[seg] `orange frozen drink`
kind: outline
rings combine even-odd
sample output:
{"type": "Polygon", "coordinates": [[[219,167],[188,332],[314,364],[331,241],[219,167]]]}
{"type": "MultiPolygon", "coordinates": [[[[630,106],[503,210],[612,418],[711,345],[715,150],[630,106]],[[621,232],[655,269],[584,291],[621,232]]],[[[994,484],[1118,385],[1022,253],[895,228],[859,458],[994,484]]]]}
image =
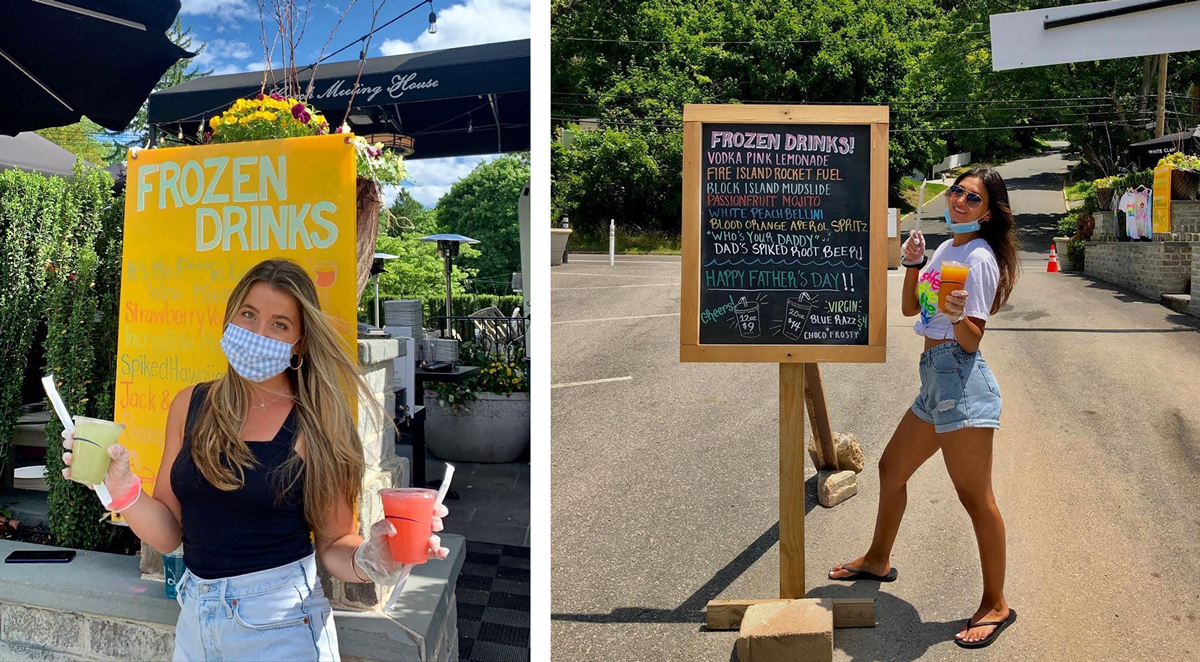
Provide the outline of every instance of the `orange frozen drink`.
{"type": "Polygon", "coordinates": [[[945,305],[946,297],[950,296],[954,291],[963,289],[969,273],[969,265],[951,261],[943,261],[940,266],[940,282],[938,296],[938,309],[943,312],[948,312],[945,305]]]}
{"type": "Polygon", "coordinates": [[[428,560],[429,539],[432,534],[432,520],[437,494],[437,490],[417,488],[395,488],[380,490],[385,517],[392,523],[397,533],[389,538],[390,551],[395,562],[405,564],[422,564],[428,560]]]}

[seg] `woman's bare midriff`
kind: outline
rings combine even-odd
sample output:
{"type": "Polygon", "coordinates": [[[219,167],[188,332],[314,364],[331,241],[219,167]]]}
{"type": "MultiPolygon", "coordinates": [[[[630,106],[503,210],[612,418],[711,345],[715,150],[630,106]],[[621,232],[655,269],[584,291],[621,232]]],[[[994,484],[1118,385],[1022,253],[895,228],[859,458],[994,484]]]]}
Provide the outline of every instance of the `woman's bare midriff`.
{"type": "Polygon", "coordinates": [[[924,350],[927,351],[939,345],[949,343],[956,342],[956,339],[953,338],[949,339],[935,339],[926,337],[925,340],[924,350]]]}

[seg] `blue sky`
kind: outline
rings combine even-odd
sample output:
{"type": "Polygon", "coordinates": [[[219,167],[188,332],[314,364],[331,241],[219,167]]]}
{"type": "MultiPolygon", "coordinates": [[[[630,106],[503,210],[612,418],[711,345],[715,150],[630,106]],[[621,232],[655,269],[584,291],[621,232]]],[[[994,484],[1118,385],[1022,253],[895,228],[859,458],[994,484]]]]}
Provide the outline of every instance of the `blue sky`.
{"type": "MultiPolygon", "coordinates": [[[[368,54],[372,57],[526,38],[530,35],[530,0],[434,0],[433,7],[437,14],[437,34],[427,34],[429,6],[425,5],[373,35],[368,54]]],[[[265,59],[258,5],[255,0],[182,0],[181,19],[185,27],[190,27],[194,46],[202,42],[206,44],[204,51],[194,59],[198,66],[213,70],[214,75],[262,70],[265,59]]],[[[307,9],[308,21],[304,37],[297,50],[297,59],[306,63],[317,59],[332,33],[326,52],[331,53],[370,31],[373,11],[378,10],[378,26],[415,6],[417,0],[339,0],[334,2],[297,0],[297,6],[307,9]],[[345,16],[335,34],[334,29],[344,12],[345,16]]],[[[490,156],[408,161],[407,165],[411,184],[403,186],[419,201],[430,207],[459,179],[480,163],[496,157],[490,156]]],[[[330,61],[351,60],[357,57],[359,48],[356,44],[330,61]]],[[[271,58],[273,66],[279,66],[281,56],[277,46],[271,58]]],[[[274,37],[275,27],[267,23],[268,40],[274,37]]],[[[387,195],[389,203],[397,191],[390,186],[387,195]]],[[[260,0],[268,9],[277,0],[260,0]]]]}

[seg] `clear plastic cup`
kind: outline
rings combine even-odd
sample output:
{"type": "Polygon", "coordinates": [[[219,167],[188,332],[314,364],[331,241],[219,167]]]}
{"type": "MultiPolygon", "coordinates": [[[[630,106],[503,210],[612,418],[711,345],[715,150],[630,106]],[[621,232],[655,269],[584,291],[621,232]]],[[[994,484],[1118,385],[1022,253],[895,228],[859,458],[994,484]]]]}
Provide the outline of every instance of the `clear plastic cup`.
{"type": "Polygon", "coordinates": [[[107,450],[117,442],[125,427],[125,425],[105,420],[76,416],[72,418],[75,424],[74,439],[72,449],[71,480],[89,485],[101,484],[106,475],[111,459],[107,450]]]}
{"type": "Polygon", "coordinates": [[[389,545],[392,556],[396,562],[404,564],[421,564],[428,561],[429,539],[432,534],[432,518],[438,494],[437,490],[418,488],[386,488],[379,491],[382,500],[385,517],[392,523],[397,533],[389,538],[389,545]]]}
{"type": "Polygon", "coordinates": [[[969,273],[969,265],[952,261],[942,261],[940,267],[940,282],[938,296],[938,308],[943,312],[947,312],[945,305],[945,299],[954,291],[963,289],[969,273]]]}

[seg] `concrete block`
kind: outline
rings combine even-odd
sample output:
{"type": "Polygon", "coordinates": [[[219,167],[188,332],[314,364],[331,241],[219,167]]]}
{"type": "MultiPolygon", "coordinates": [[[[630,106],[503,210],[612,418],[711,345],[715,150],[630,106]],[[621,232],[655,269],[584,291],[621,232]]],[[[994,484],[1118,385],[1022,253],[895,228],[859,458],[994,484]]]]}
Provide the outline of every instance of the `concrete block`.
{"type": "Polygon", "coordinates": [[[756,604],[748,608],[743,619],[736,644],[738,659],[743,662],[833,662],[833,611],[816,598],[756,604]]]}
{"type": "Polygon", "coordinates": [[[37,646],[60,651],[75,652],[82,652],[81,634],[83,618],[77,614],[7,603],[0,610],[0,638],[13,643],[37,646]]]}
{"type": "MultiPolygon", "coordinates": [[[[857,473],[861,473],[865,464],[865,456],[858,441],[853,434],[845,433],[834,433],[834,446],[838,461],[839,470],[851,470],[857,473]]],[[[819,445],[816,440],[815,436],[810,436],[808,450],[814,466],[818,468],[822,466],[819,445]]]]}
{"type": "Polygon", "coordinates": [[[166,660],[171,658],[174,648],[174,628],[129,622],[94,619],[88,619],[90,649],[93,654],[120,660],[166,660]]]}
{"type": "Polygon", "coordinates": [[[394,363],[390,361],[381,363],[364,364],[360,368],[360,373],[367,384],[368,390],[373,394],[379,395],[392,391],[394,380],[394,363]]]}
{"type": "Polygon", "coordinates": [[[358,350],[358,358],[360,367],[392,360],[400,356],[399,340],[394,339],[361,339],[357,340],[358,350]]]}
{"type": "Polygon", "coordinates": [[[141,542],[140,558],[139,565],[142,579],[157,581],[165,581],[163,562],[161,553],[157,550],[145,542],[141,542]]]}
{"type": "Polygon", "coordinates": [[[80,659],[77,655],[70,655],[57,651],[49,650],[41,647],[24,645],[0,640],[0,661],[7,662],[75,662],[80,659]]]}
{"type": "Polygon", "coordinates": [[[856,473],[850,470],[836,472],[826,471],[819,471],[817,484],[819,501],[822,506],[831,507],[845,501],[857,493],[856,473]]]}

